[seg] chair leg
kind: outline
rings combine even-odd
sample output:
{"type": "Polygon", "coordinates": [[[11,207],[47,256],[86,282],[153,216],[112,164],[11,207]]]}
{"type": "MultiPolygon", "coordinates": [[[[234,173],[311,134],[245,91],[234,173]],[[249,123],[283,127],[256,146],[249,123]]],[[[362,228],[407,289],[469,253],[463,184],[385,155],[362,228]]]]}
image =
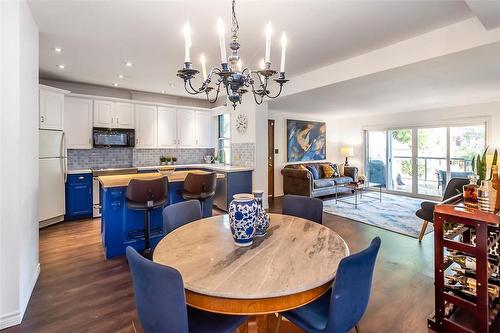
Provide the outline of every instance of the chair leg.
{"type": "Polygon", "coordinates": [[[282,316],[281,313],[278,313],[277,323],[276,324],[275,333],[279,333],[281,321],[282,320],[282,316]]]}
{"type": "Polygon", "coordinates": [[[423,226],[422,224],[422,228],[420,232],[418,240],[420,241],[418,242],[421,242],[425,233],[428,223],[428,221],[424,221],[423,226]]]}
{"type": "Polygon", "coordinates": [[[356,333],[360,333],[359,325],[355,325],[355,329],[356,333]]]}

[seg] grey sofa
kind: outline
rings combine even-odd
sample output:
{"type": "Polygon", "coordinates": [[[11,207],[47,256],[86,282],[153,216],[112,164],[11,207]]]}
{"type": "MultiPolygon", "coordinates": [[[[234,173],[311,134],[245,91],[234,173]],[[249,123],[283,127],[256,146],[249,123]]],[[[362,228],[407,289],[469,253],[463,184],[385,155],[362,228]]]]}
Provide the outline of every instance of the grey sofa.
{"type": "Polygon", "coordinates": [[[339,192],[348,192],[350,189],[343,187],[337,187],[338,184],[346,184],[355,180],[357,180],[358,172],[358,167],[344,167],[344,176],[329,178],[324,178],[323,171],[321,165],[324,164],[334,164],[329,162],[316,162],[312,163],[302,163],[302,165],[315,167],[318,171],[319,175],[319,179],[313,179],[312,171],[301,169],[299,164],[293,164],[287,165],[280,171],[283,176],[283,188],[284,194],[292,194],[313,197],[318,197],[335,194],[338,189],[339,192]]]}

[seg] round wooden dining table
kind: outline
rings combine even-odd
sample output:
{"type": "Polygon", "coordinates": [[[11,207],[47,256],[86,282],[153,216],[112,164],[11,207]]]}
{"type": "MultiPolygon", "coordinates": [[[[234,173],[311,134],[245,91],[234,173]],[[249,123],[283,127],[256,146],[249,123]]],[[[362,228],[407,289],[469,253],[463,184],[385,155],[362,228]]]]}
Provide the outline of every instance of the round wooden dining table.
{"type": "MultiPolygon", "coordinates": [[[[268,321],[265,315],[290,310],[311,302],[319,297],[330,288],[341,259],[349,255],[349,249],[345,241],[334,231],[320,224],[301,218],[278,214],[270,214],[270,225],[265,236],[254,238],[253,245],[246,247],[240,247],[234,244],[230,228],[228,215],[215,216],[195,221],[178,228],[164,237],[155,248],[153,256],[154,262],[175,268],[181,273],[184,283],[187,304],[196,308],[216,313],[254,315],[258,316],[257,325],[266,326],[268,321]]],[[[258,332],[266,332],[267,328],[259,327],[258,332]]]]}

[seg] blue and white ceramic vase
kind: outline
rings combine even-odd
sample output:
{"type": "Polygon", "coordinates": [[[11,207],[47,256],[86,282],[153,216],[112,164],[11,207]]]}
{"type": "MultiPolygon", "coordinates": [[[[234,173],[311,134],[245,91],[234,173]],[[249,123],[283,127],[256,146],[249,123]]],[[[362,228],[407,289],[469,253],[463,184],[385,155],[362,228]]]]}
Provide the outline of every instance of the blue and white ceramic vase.
{"type": "Polygon", "coordinates": [[[269,215],[265,210],[263,207],[263,193],[265,193],[261,190],[254,190],[253,193],[255,200],[257,204],[256,223],[256,228],[255,237],[260,237],[265,235],[270,224],[269,215]]]}
{"type": "Polygon", "coordinates": [[[235,194],[230,204],[229,209],[230,227],[235,244],[239,246],[248,246],[252,245],[255,232],[256,217],[257,209],[257,204],[252,194],[235,194]]]}

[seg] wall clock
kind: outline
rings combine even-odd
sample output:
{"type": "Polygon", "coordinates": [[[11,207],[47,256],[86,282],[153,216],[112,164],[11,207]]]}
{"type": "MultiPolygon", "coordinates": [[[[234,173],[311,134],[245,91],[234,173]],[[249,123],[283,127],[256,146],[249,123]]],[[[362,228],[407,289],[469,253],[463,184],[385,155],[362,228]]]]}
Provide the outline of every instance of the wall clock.
{"type": "Polygon", "coordinates": [[[248,120],[247,116],[243,114],[239,114],[236,119],[236,128],[238,131],[238,132],[242,134],[246,132],[248,125],[248,120]]]}

